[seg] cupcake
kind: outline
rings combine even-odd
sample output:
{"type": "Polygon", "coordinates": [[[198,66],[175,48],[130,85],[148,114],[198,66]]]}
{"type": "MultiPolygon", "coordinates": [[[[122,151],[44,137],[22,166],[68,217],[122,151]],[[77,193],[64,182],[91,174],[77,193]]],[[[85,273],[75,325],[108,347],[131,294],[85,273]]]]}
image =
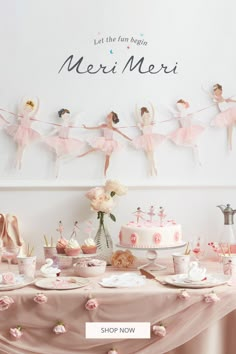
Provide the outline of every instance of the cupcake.
{"type": "Polygon", "coordinates": [[[65,254],[65,249],[68,243],[68,242],[65,238],[61,238],[57,241],[56,248],[58,254],[65,254]]]}
{"type": "Polygon", "coordinates": [[[95,241],[91,238],[87,238],[86,240],[85,238],[83,245],[82,244],[81,248],[84,254],[92,254],[96,253],[97,249],[97,247],[95,241]]]}
{"type": "Polygon", "coordinates": [[[66,255],[69,256],[76,256],[80,253],[81,249],[79,244],[77,240],[73,239],[70,239],[67,244],[65,250],[66,255]]]}

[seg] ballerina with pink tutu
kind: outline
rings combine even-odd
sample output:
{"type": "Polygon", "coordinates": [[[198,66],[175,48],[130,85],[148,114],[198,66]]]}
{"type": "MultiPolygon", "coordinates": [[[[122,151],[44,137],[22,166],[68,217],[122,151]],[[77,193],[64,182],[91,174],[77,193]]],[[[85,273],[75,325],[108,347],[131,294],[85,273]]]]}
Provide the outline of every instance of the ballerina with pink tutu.
{"type": "Polygon", "coordinates": [[[77,157],[82,157],[96,151],[102,151],[105,155],[104,176],[106,176],[107,171],[109,167],[110,162],[110,158],[113,153],[120,150],[123,145],[118,141],[113,138],[113,131],[119,134],[125,138],[131,141],[131,139],[119,130],[112,125],[117,124],[119,121],[118,115],[113,111],[108,114],[106,118],[106,122],[98,126],[93,127],[89,127],[85,125],[82,126],[86,129],[90,129],[92,130],[97,129],[102,130],[103,136],[99,137],[93,137],[88,139],[88,144],[93,148],[77,157]]]}
{"type": "Polygon", "coordinates": [[[235,123],[236,125],[236,106],[234,106],[230,107],[229,103],[232,102],[236,102],[236,100],[234,100],[230,98],[225,99],[222,95],[223,91],[222,86],[218,84],[213,85],[213,89],[214,95],[209,94],[213,100],[217,105],[220,112],[215,117],[212,121],[211,125],[213,126],[220,127],[227,127],[228,145],[229,149],[232,150],[232,137],[233,127],[235,123]]]}
{"type": "Polygon", "coordinates": [[[23,98],[20,107],[18,117],[18,124],[11,124],[6,127],[6,133],[13,137],[14,140],[17,144],[16,168],[21,168],[22,164],[23,153],[24,153],[26,146],[33,142],[34,142],[40,138],[40,133],[35,130],[31,128],[32,120],[34,120],[34,117],[38,110],[39,106],[39,99],[27,99],[23,98]]]}
{"type": "Polygon", "coordinates": [[[149,172],[151,176],[157,175],[157,170],[155,161],[154,156],[154,152],[157,147],[165,140],[165,136],[157,133],[153,133],[154,119],[155,112],[153,107],[151,104],[151,113],[147,107],[141,107],[140,111],[136,108],[136,117],[138,121],[138,126],[141,130],[142,134],[136,137],[132,141],[132,145],[137,149],[143,150],[147,157],[149,165],[149,172]]]}
{"type": "Polygon", "coordinates": [[[71,119],[69,110],[64,108],[58,111],[58,117],[62,119],[62,124],[58,124],[59,128],[55,128],[52,133],[54,135],[44,138],[44,142],[52,148],[56,155],[56,177],[58,177],[60,165],[61,160],[65,161],[72,158],[70,157],[75,157],[84,145],[84,142],[80,141],[80,140],[75,138],[69,137],[69,133],[72,125],[70,125],[71,119]]]}
{"type": "Polygon", "coordinates": [[[178,111],[175,115],[175,117],[178,121],[180,127],[178,128],[168,135],[169,139],[179,146],[189,147],[193,150],[196,161],[200,164],[197,141],[200,136],[206,128],[198,124],[192,123],[193,114],[188,112],[189,107],[189,103],[183,99],[179,99],[176,104],[178,111]]]}

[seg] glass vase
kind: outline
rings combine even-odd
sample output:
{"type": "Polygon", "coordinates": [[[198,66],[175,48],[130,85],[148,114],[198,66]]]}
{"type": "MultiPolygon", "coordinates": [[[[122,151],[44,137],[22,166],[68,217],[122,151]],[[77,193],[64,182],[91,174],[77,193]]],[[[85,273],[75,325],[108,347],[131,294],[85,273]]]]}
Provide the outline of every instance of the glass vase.
{"type": "Polygon", "coordinates": [[[98,216],[99,222],[99,226],[94,240],[97,246],[98,258],[107,262],[107,265],[111,265],[111,259],[113,251],[113,242],[111,236],[108,231],[104,221],[104,213],[99,211],[98,216]]]}

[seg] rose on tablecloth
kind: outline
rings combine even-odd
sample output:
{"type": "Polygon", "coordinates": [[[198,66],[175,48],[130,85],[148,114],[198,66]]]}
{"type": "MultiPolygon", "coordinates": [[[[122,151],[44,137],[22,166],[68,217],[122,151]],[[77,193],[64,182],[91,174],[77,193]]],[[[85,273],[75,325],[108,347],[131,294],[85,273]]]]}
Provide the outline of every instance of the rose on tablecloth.
{"type": "Polygon", "coordinates": [[[90,311],[94,310],[98,308],[99,304],[96,298],[91,298],[86,302],[85,307],[85,309],[89,311],[90,311]]]}
{"type": "Polygon", "coordinates": [[[5,284],[14,284],[15,280],[15,276],[14,273],[10,272],[6,272],[2,274],[2,283],[5,284]]]}
{"type": "Polygon", "coordinates": [[[160,324],[161,325],[154,325],[152,328],[153,333],[158,336],[162,338],[165,337],[166,333],[167,333],[166,329],[164,325],[160,324]]]}
{"type": "Polygon", "coordinates": [[[8,309],[14,302],[14,301],[11,297],[5,296],[1,296],[0,299],[0,311],[3,311],[8,309]]]}
{"type": "Polygon", "coordinates": [[[34,298],[33,300],[37,303],[39,304],[43,304],[47,302],[48,300],[47,296],[46,295],[42,293],[38,293],[34,298]]]}
{"type": "Polygon", "coordinates": [[[190,298],[190,296],[186,289],[181,289],[180,292],[177,297],[182,300],[186,300],[190,298]]]}
{"type": "Polygon", "coordinates": [[[10,331],[11,336],[15,338],[16,339],[20,339],[22,336],[23,335],[22,328],[21,326],[18,326],[14,328],[10,328],[9,333],[10,331]]]}
{"type": "Polygon", "coordinates": [[[208,303],[212,303],[220,301],[220,299],[214,291],[210,292],[212,293],[206,294],[204,296],[204,301],[208,303]]]}
{"type": "Polygon", "coordinates": [[[56,334],[63,334],[67,332],[66,328],[65,327],[63,322],[59,321],[58,321],[56,325],[55,327],[54,325],[53,332],[56,334]]]}

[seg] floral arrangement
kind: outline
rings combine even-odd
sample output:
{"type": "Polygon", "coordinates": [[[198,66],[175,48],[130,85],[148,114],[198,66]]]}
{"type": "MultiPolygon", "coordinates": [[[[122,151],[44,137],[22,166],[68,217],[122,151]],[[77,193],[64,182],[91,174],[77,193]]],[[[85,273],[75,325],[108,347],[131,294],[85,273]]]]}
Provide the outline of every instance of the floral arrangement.
{"type": "Polygon", "coordinates": [[[134,262],[136,258],[129,250],[122,251],[120,250],[113,253],[111,260],[111,262],[114,267],[121,268],[127,268],[133,265],[134,262]]]}
{"type": "Polygon", "coordinates": [[[109,180],[105,183],[105,187],[97,187],[93,188],[86,193],[86,197],[90,200],[90,204],[91,210],[97,212],[97,218],[100,219],[100,223],[103,223],[104,215],[104,214],[108,214],[111,219],[115,222],[116,220],[115,216],[111,213],[112,210],[114,206],[114,197],[115,195],[120,196],[125,195],[127,192],[127,188],[119,183],[119,182],[113,180],[109,180]]]}

